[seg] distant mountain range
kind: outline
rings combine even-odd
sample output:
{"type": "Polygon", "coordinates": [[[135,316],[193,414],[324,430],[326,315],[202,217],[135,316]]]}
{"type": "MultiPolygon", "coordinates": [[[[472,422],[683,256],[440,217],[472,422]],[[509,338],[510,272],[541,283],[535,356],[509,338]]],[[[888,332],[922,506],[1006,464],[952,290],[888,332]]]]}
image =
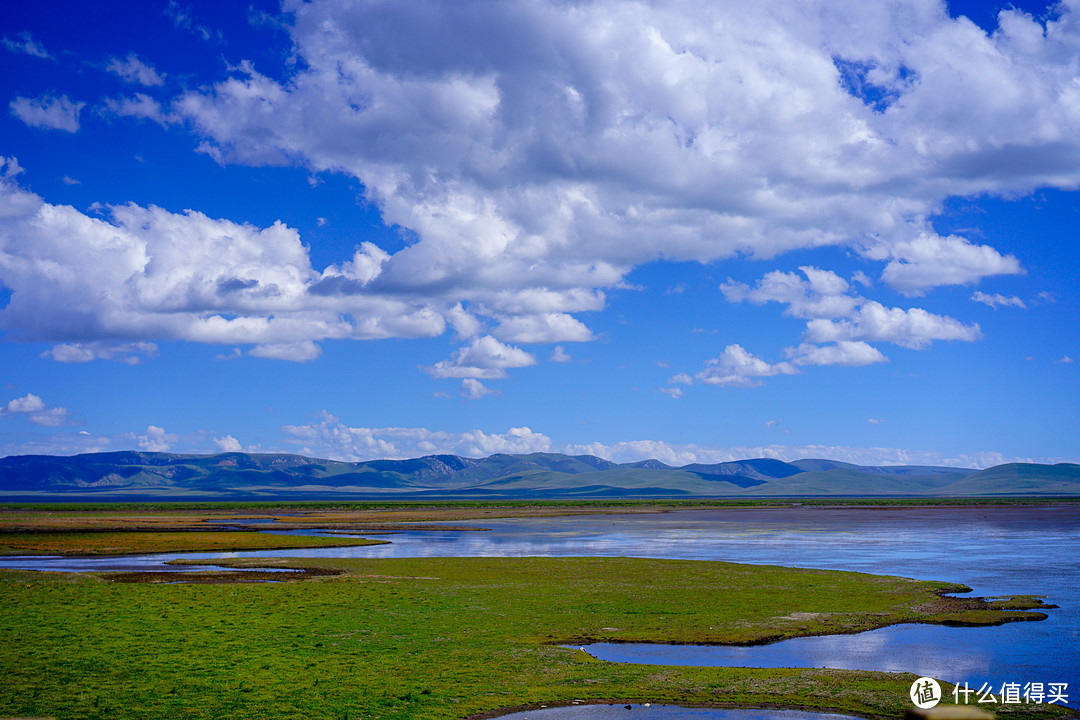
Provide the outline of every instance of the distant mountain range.
{"type": "Polygon", "coordinates": [[[491,499],[642,497],[857,497],[861,496],[946,497],[1080,496],[1080,464],[1006,464],[983,470],[925,466],[861,466],[818,458],[787,462],[763,458],[713,464],[692,464],[674,468],[656,460],[619,464],[589,455],[573,456],[552,453],[498,454],[478,459],[441,454],[406,460],[380,460],[351,463],[286,454],[225,453],[214,455],[188,455],[142,452],[114,452],[64,456],[31,455],[0,458],[0,500],[11,502],[82,500],[287,500],[434,499],[438,498],[491,499]]]}

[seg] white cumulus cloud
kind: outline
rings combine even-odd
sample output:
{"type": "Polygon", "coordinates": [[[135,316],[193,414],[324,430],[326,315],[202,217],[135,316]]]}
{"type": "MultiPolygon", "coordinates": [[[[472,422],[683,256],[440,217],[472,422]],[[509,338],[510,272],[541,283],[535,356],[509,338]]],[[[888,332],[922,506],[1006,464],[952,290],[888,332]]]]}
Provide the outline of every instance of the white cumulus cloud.
{"type": "Polygon", "coordinates": [[[459,391],[460,395],[465,398],[471,400],[476,400],[492,394],[498,394],[498,391],[488,388],[481,382],[473,378],[465,378],[462,381],[459,391]]]}
{"type": "Polygon", "coordinates": [[[793,273],[776,271],[768,273],[753,286],[728,280],[720,287],[726,298],[733,302],[747,301],[759,304],[774,302],[786,304],[785,314],[808,319],[801,346],[786,350],[795,363],[803,365],[863,365],[885,361],[885,357],[866,341],[883,341],[914,349],[926,348],[934,340],[976,341],[982,337],[978,324],[966,324],[952,317],[936,314],[921,308],[887,307],[876,301],[854,294],[850,285],[835,273],[808,266],[800,268],[805,280],[793,273]]]}
{"type": "Polygon", "coordinates": [[[44,96],[37,98],[16,97],[9,105],[12,114],[31,127],[36,127],[61,130],[72,133],[77,132],[80,127],[79,114],[86,103],[71,101],[66,95],[61,97],[49,96],[44,96]]]}
{"type": "Polygon", "coordinates": [[[40,396],[29,393],[24,396],[11,400],[4,406],[0,406],[0,418],[7,416],[23,416],[27,421],[40,426],[53,427],[70,424],[70,413],[68,409],[63,407],[48,407],[40,396]]]}
{"type": "Polygon", "coordinates": [[[450,359],[441,361],[432,366],[422,368],[436,378],[454,378],[499,379],[507,377],[507,369],[532,366],[537,362],[535,356],[519,348],[503,344],[491,336],[483,336],[474,340],[470,345],[460,348],[453,353],[450,359]]]}
{"type": "Polygon", "coordinates": [[[149,425],[145,433],[141,434],[135,436],[135,440],[140,448],[148,452],[166,452],[171,448],[171,444],[176,441],[177,436],[166,433],[163,427],[149,425]]]}
{"type": "Polygon", "coordinates": [[[151,339],[267,346],[254,353],[314,357],[314,343],[320,340],[436,336],[445,330],[445,304],[435,299],[413,299],[381,294],[364,295],[338,294],[324,287],[329,277],[359,283],[378,264],[379,252],[365,246],[350,263],[319,273],[311,267],[309,254],[296,231],[280,223],[263,228],[211,218],[197,212],[174,213],[152,206],[125,205],[108,207],[106,219],[91,217],[71,207],[50,204],[16,184],[17,163],[8,159],[0,176],[0,279],[12,292],[10,303],[0,311],[0,326],[24,340],[62,341],[49,355],[64,362],[79,362],[98,357],[152,353],[151,339]],[[145,338],[131,343],[117,343],[116,338],[145,338]]]}
{"type": "Polygon", "coordinates": [[[143,93],[135,93],[133,97],[107,98],[103,100],[105,113],[121,117],[129,117],[140,119],[150,120],[164,126],[168,125],[176,121],[175,117],[165,110],[159,101],[143,93]]]}
{"type": "MultiPolygon", "coordinates": [[[[314,175],[337,172],[358,179],[386,224],[406,228],[412,241],[394,253],[366,242],[353,258],[317,271],[296,232],[280,224],[265,228],[152,207],[114,206],[105,220],[49,203],[9,183],[0,202],[16,210],[0,222],[0,277],[14,293],[0,320],[14,334],[57,342],[177,339],[263,346],[337,339],[435,336],[452,324],[463,342],[489,336],[502,343],[563,343],[595,337],[578,314],[605,306],[604,290],[627,287],[626,276],[636,265],[659,260],[711,262],[742,255],[759,258],[829,246],[848,248],[868,263],[851,281],[863,287],[872,275],[909,296],[1023,270],[1021,259],[958,235],[938,236],[931,223],[950,197],[1019,196],[1039,188],[1080,188],[1080,24],[1069,2],[1044,19],[1006,9],[990,34],[933,0],[865,4],[848,0],[747,2],[500,0],[407,2],[334,0],[286,0],[281,28],[290,35],[287,81],[240,61],[218,83],[194,85],[164,105],[145,95],[105,102],[107,112],[164,123],[182,119],[205,153],[222,163],[300,166],[314,175]]],[[[979,328],[920,309],[883,308],[861,298],[837,274],[808,265],[801,274],[774,273],[755,287],[726,284],[729,298],[786,303],[788,313],[811,322],[803,341],[818,344],[882,340],[920,348],[934,339],[975,339],[979,328]]],[[[81,102],[46,96],[13,100],[10,111],[31,125],[77,131],[81,102]]],[[[471,365],[450,359],[432,372],[485,380],[511,368],[471,365]]],[[[154,84],[162,75],[132,54],[112,70],[135,83],[154,84]]],[[[213,39],[186,6],[170,1],[167,12],[177,26],[213,39]]]]}
{"type": "Polygon", "coordinates": [[[760,304],[772,301],[788,305],[784,313],[799,318],[836,317],[850,315],[858,305],[862,298],[848,294],[851,288],[848,282],[832,271],[822,270],[812,266],[800,267],[805,279],[791,272],[773,271],[762,277],[753,288],[730,280],[721,285],[721,289],[727,299],[732,302],[747,301],[760,304]]]}
{"type": "Polygon", "coordinates": [[[739,387],[754,387],[762,384],[762,378],[778,375],[790,375],[799,372],[792,363],[786,362],[771,364],[753,355],[736,343],[726,347],[720,356],[707,361],[704,369],[693,376],[696,381],[703,384],[739,387]]]}
{"type": "Polygon", "coordinates": [[[808,322],[805,336],[808,341],[815,343],[824,343],[846,341],[886,341],[905,347],[915,349],[926,348],[933,340],[957,340],[970,342],[980,339],[982,335],[978,324],[965,324],[951,317],[934,314],[920,308],[888,308],[875,301],[864,303],[849,319],[832,320],[826,319],[815,319],[808,322]]]}
{"type": "Polygon", "coordinates": [[[1021,270],[1018,259],[958,236],[938,237],[928,223],[946,197],[1025,193],[1040,186],[1075,187],[1080,183],[1077,66],[1080,32],[1070,5],[1045,22],[1013,9],[1002,12],[998,31],[988,35],[964,18],[951,18],[942,3],[769,2],[564,3],[553,0],[406,3],[317,0],[286,3],[298,69],[284,85],[242,63],[226,81],[184,94],[175,105],[204,138],[203,150],[228,163],[291,164],[348,173],[360,179],[389,222],[413,229],[419,241],[389,259],[383,281],[404,286],[470,287],[475,294],[508,287],[595,289],[616,286],[630,266],[659,258],[710,261],[745,252],[762,258],[798,248],[845,244],[883,264],[882,280],[909,294],[1021,270]]]}
{"type": "Polygon", "coordinates": [[[977,291],[972,295],[971,300],[977,302],[985,304],[992,308],[1011,306],[1023,309],[1028,308],[1022,299],[1016,296],[1005,296],[1001,294],[989,294],[977,291]]]}
{"type": "Polygon", "coordinates": [[[66,343],[57,345],[42,353],[41,357],[46,357],[62,363],[83,363],[98,359],[121,361],[130,365],[139,365],[146,359],[158,355],[159,348],[156,344],[148,342],[122,343],[114,343],[98,341],[84,343],[66,343]]]}
{"type": "Polygon", "coordinates": [[[1019,274],[1023,272],[1019,262],[1013,255],[1004,256],[988,245],[975,245],[963,238],[952,236],[944,238],[936,235],[924,234],[910,240],[898,243],[889,249],[889,253],[892,258],[882,273],[882,280],[907,295],[921,295],[931,288],[946,285],[966,285],[974,283],[987,276],[1006,274],[1019,274]]]}
{"type": "Polygon", "coordinates": [[[580,321],[566,313],[540,313],[533,315],[505,318],[501,320],[494,332],[495,336],[505,341],[527,343],[580,342],[593,340],[592,332],[580,321]]]}
{"type": "Polygon", "coordinates": [[[677,444],[653,440],[636,440],[609,444],[601,443],[572,444],[557,449],[562,452],[573,454],[589,454],[619,463],[656,459],[674,467],[694,463],[715,463],[736,461],[751,458],[771,458],[788,462],[801,459],[827,459],[867,466],[896,465],[919,465],[973,468],[979,469],[1012,462],[1033,462],[1046,463],[1075,462],[1076,458],[1050,458],[1012,457],[993,452],[979,452],[948,455],[939,451],[896,448],[817,445],[712,446],[689,444],[677,444]]]}
{"type": "Polygon", "coordinates": [[[335,416],[323,411],[317,421],[304,425],[286,425],[283,430],[293,443],[299,446],[302,453],[311,456],[350,461],[411,458],[436,454],[455,454],[468,457],[484,457],[497,453],[519,453],[548,452],[552,446],[550,438],[527,427],[513,427],[502,433],[487,433],[477,430],[460,433],[432,430],[425,428],[384,428],[350,427],[335,416]]]}
{"type": "Polygon", "coordinates": [[[303,340],[294,342],[257,345],[248,352],[251,356],[262,358],[284,360],[302,363],[317,359],[321,354],[321,349],[319,345],[309,340],[303,340]]]}
{"type": "Polygon", "coordinates": [[[225,435],[220,437],[214,437],[213,441],[217,449],[221,452],[238,452],[242,451],[242,447],[239,441],[234,437],[230,435],[225,435]]]}
{"type": "Polygon", "coordinates": [[[877,349],[863,341],[849,341],[845,340],[827,345],[816,345],[804,343],[795,348],[788,348],[788,355],[791,362],[796,365],[806,365],[829,366],[833,365],[848,366],[861,366],[883,362],[887,362],[887,358],[877,349]]]}
{"type": "Polygon", "coordinates": [[[106,66],[107,70],[129,83],[134,83],[146,86],[160,86],[164,84],[164,76],[156,71],[152,66],[139,59],[135,54],[131,53],[125,59],[111,58],[106,66]]]}
{"type": "Polygon", "coordinates": [[[43,59],[54,59],[40,42],[35,40],[29,32],[23,32],[19,34],[17,41],[5,36],[0,42],[7,50],[18,53],[22,53],[43,59]]]}

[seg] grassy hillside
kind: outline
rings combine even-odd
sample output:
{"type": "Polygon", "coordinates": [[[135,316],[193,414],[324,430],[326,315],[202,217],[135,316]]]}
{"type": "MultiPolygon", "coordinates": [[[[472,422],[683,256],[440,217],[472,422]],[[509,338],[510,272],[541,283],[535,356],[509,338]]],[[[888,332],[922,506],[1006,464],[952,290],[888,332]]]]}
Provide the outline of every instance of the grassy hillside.
{"type": "Polygon", "coordinates": [[[805,472],[784,478],[771,481],[764,485],[749,488],[746,494],[763,495],[817,496],[824,495],[879,495],[890,496],[934,494],[951,480],[963,477],[962,472],[948,475],[886,474],[873,473],[853,468],[837,468],[826,470],[805,472]]]}
{"type": "Polygon", "coordinates": [[[711,464],[692,464],[677,468],[652,460],[621,464],[591,456],[570,456],[554,453],[498,454],[478,459],[443,454],[404,460],[379,460],[351,463],[284,454],[225,453],[211,456],[132,452],[119,452],[71,456],[17,456],[0,459],[0,500],[47,501],[61,496],[82,499],[228,499],[233,500],[415,497],[506,498],[581,497],[938,496],[947,497],[1080,495],[1080,465],[1010,464],[982,471],[959,468],[912,466],[859,466],[823,459],[807,459],[789,463],[767,458],[711,464]]]}
{"type": "Polygon", "coordinates": [[[1012,463],[998,466],[975,473],[944,486],[940,489],[943,494],[954,495],[1009,495],[1013,494],[1058,495],[1080,495],[1080,465],[1066,463],[1054,465],[1012,463]]]}

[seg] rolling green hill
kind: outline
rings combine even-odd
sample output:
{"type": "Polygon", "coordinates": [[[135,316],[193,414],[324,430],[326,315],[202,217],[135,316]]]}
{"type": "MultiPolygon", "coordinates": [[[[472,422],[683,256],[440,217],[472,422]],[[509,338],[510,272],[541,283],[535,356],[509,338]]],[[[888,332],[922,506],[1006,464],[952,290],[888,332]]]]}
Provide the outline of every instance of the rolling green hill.
{"type": "Polygon", "coordinates": [[[1080,465],[1065,463],[1055,465],[1011,463],[990,468],[967,476],[942,487],[941,492],[959,495],[977,494],[982,495],[1006,495],[1019,494],[1056,495],[1077,494],[1080,475],[1080,465]]]}
{"type": "Polygon", "coordinates": [[[960,468],[911,466],[859,466],[820,458],[787,462],[766,458],[672,467],[655,460],[621,464],[588,455],[572,456],[552,453],[498,454],[483,458],[436,455],[404,460],[378,460],[351,463],[287,454],[224,453],[210,456],[138,452],[114,452],[69,456],[13,456],[0,459],[0,500],[23,501],[153,499],[306,500],[310,499],[501,498],[670,497],[800,497],[865,496],[924,497],[1080,496],[1080,465],[1008,464],[980,471],[960,468]]]}

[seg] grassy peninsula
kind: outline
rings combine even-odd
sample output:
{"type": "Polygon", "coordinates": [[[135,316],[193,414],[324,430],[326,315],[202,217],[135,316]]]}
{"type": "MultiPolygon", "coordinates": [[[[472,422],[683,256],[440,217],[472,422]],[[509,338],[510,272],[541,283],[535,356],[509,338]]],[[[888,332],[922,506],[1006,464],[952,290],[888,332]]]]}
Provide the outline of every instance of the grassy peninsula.
{"type": "Polygon", "coordinates": [[[95,532],[44,533],[38,532],[0,533],[0,555],[66,555],[75,556],[120,555],[173,552],[222,552],[331,547],[378,544],[386,541],[357,538],[275,535],[249,531],[178,531],[172,532],[132,531],[102,531],[95,532]]]}
{"type": "MultiPolygon", "coordinates": [[[[709,562],[618,558],[414,558],[271,560],[278,567],[308,567],[311,572],[282,583],[222,582],[200,583],[140,582],[141,576],[0,571],[0,671],[0,716],[49,716],[68,719],[97,718],[461,718],[530,704],[604,700],[818,708],[877,717],[903,715],[913,675],[816,669],[727,669],[611,664],[558,645],[602,641],[757,643],[798,635],[850,632],[901,622],[995,623],[1041,616],[1008,607],[1037,605],[1037,599],[1001,606],[941,597],[942,593],[963,589],[949,584],[852,573],[709,562]]],[[[1059,717],[1070,714],[1058,706],[996,707],[1010,717],[1059,717]]]]}

